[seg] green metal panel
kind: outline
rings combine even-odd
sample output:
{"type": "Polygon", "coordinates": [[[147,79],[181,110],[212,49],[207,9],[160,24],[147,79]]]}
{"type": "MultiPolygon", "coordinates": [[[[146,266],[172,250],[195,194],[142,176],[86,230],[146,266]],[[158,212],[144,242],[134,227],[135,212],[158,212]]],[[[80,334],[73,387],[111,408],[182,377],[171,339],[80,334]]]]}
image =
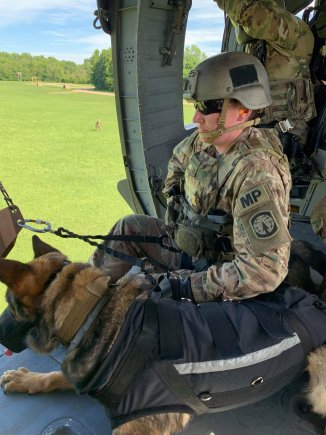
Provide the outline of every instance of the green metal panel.
{"type": "Polygon", "coordinates": [[[173,148],[187,133],[183,124],[182,97],[182,67],[185,31],[175,35],[176,49],[171,65],[165,64],[163,54],[170,40],[173,27],[177,17],[177,8],[167,1],[153,1],[122,0],[113,2],[111,6],[114,18],[112,28],[112,45],[114,68],[116,100],[122,151],[126,169],[127,181],[119,182],[119,190],[128,201],[135,212],[158,216],[163,216],[164,208],[158,195],[166,174],[167,164],[173,148]]]}

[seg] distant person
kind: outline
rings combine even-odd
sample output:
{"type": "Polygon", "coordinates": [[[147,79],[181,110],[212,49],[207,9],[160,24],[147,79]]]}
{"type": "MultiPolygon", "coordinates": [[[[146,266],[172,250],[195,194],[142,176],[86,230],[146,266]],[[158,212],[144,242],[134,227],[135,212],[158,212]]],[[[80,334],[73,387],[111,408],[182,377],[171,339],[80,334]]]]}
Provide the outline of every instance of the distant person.
{"type": "Polygon", "coordinates": [[[298,151],[301,155],[301,148],[306,144],[309,128],[307,122],[316,116],[314,100],[314,89],[311,78],[309,65],[311,60],[314,46],[314,36],[308,25],[301,19],[281,7],[279,2],[272,0],[214,0],[218,5],[229,17],[235,29],[237,42],[245,46],[245,51],[255,55],[265,66],[270,82],[272,105],[266,109],[261,123],[268,127],[272,126],[282,133],[288,132],[287,136],[281,134],[281,139],[286,150],[295,154],[295,148],[299,146],[298,151]]]}
{"type": "MultiPolygon", "coordinates": [[[[204,60],[190,73],[185,90],[185,96],[192,100],[196,111],[192,119],[198,126],[198,130],[177,145],[170,160],[164,190],[168,203],[165,221],[146,215],[131,215],[119,220],[109,234],[158,236],[168,234],[163,243],[171,247],[178,248],[182,252],[172,252],[158,245],[126,241],[106,241],[105,246],[138,258],[149,257],[169,267],[172,272],[169,279],[171,295],[178,299],[182,297],[200,302],[213,300],[250,298],[262,293],[274,291],[286,276],[289,256],[291,238],[288,231],[289,219],[289,199],[291,179],[287,160],[276,132],[272,129],[264,137],[261,130],[253,127],[259,123],[259,114],[271,104],[270,92],[267,74],[261,62],[255,57],[246,53],[233,52],[220,54],[204,60]]],[[[93,264],[105,270],[115,282],[130,269],[130,265],[121,259],[117,259],[97,248],[92,258],[93,264]]]]}
{"type": "Polygon", "coordinates": [[[100,131],[101,129],[101,122],[98,118],[95,125],[96,131],[100,131]]]}

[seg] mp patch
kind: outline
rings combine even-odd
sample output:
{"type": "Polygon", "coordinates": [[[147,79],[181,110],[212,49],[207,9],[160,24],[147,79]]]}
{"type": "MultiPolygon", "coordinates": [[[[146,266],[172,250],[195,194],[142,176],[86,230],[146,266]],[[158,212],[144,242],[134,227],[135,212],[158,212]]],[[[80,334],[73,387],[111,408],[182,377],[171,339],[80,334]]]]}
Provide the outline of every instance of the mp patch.
{"type": "Polygon", "coordinates": [[[236,207],[235,211],[236,215],[240,216],[252,209],[262,206],[266,202],[270,201],[270,198],[265,186],[264,185],[260,185],[243,192],[242,191],[236,201],[236,207]]]}
{"type": "Polygon", "coordinates": [[[267,211],[261,211],[255,214],[250,218],[249,222],[252,229],[255,235],[259,239],[267,239],[274,236],[278,231],[279,227],[272,213],[266,210],[267,211]]]}

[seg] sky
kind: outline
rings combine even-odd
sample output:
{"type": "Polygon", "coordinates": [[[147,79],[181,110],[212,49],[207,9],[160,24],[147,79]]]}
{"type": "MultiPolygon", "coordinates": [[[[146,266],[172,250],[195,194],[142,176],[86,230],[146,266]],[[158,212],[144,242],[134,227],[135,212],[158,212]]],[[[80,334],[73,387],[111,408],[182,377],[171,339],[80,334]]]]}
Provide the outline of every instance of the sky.
{"type": "MultiPolygon", "coordinates": [[[[84,59],[89,58],[96,48],[100,50],[110,47],[110,38],[101,30],[94,30],[93,25],[94,17],[93,13],[96,8],[96,0],[0,0],[0,11],[1,15],[0,28],[0,51],[15,53],[29,53],[33,55],[43,55],[47,57],[52,56],[60,60],[68,60],[83,64],[84,59]]],[[[209,56],[218,53],[220,49],[224,23],[224,15],[213,0],[193,0],[188,22],[186,37],[186,46],[195,44],[209,56]]]]}

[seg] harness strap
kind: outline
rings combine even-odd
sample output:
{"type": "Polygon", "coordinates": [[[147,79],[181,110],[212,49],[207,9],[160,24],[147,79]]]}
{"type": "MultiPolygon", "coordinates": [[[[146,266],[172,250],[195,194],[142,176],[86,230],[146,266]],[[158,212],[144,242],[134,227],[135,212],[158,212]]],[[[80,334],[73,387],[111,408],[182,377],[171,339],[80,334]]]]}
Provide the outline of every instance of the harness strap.
{"type": "Polygon", "coordinates": [[[132,256],[129,255],[122,252],[111,249],[112,248],[105,247],[102,245],[98,245],[98,248],[105,251],[108,254],[116,258],[118,258],[134,266],[138,266],[143,272],[145,267],[146,263],[150,263],[162,269],[163,270],[168,271],[169,269],[168,267],[149,257],[139,258],[132,256]]]}
{"type": "Polygon", "coordinates": [[[251,299],[249,302],[245,300],[241,302],[245,306],[252,311],[261,327],[262,327],[269,336],[278,339],[282,339],[288,337],[291,332],[287,330],[278,313],[265,305],[251,299]]]}
{"type": "Polygon", "coordinates": [[[177,304],[170,304],[169,301],[160,300],[158,307],[159,328],[160,334],[160,356],[161,360],[177,360],[183,357],[183,347],[182,332],[183,330],[177,304]]]}
{"type": "Polygon", "coordinates": [[[252,384],[248,383],[248,387],[233,390],[214,393],[209,393],[209,401],[206,403],[209,405],[208,412],[226,411],[238,407],[240,403],[242,406],[257,402],[257,397],[261,400],[274,394],[286,385],[290,384],[293,380],[297,378],[304,368],[304,362],[302,361],[278,375],[268,380],[264,380],[262,383],[252,384]]]}
{"type": "Polygon", "coordinates": [[[154,244],[158,244],[162,247],[172,252],[179,252],[182,250],[164,244],[163,240],[169,236],[166,233],[160,236],[156,236],[134,235],[120,235],[111,234],[113,235],[99,236],[101,235],[93,236],[87,236],[88,238],[93,239],[101,239],[105,241],[126,241],[139,243],[154,244]]]}
{"type": "Polygon", "coordinates": [[[224,310],[222,308],[220,304],[203,303],[205,304],[200,304],[201,311],[206,319],[210,329],[215,345],[218,359],[223,359],[235,357],[241,355],[242,351],[239,342],[239,338],[228,317],[224,310]]]}
{"type": "MultiPolygon", "coordinates": [[[[129,386],[138,374],[143,368],[153,349],[153,345],[157,339],[157,304],[149,298],[144,302],[144,316],[143,325],[139,336],[131,349],[122,360],[119,370],[112,382],[104,389],[93,395],[103,402],[109,407],[112,407],[118,404],[125,393],[129,386]]],[[[107,369],[105,364],[103,364],[89,384],[83,388],[83,392],[90,392],[91,386],[104,376],[107,369]]]]}
{"type": "Polygon", "coordinates": [[[195,394],[192,389],[182,376],[180,375],[172,364],[167,361],[162,361],[154,366],[157,373],[163,380],[168,386],[175,396],[180,400],[180,399],[188,406],[198,415],[206,413],[208,409],[195,394]]]}
{"type": "Polygon", "coordinates": [[[111,298],[112,297],[112,293],[104,296],[100,299],[95,307],[90,313],[87,317],[85,321],[71,341],[68,347],[67,352],[68,353],[75,349],[80,343],[83,338],[89,330],[95,320],[101,311],[107,303],[111,298]]]}
{"type": "Polygon", "coordinates": [[[311,351],[314,347],[311,336],[310,335],[307,329],[297,316],[297,315],[291,312],[287,312],[283,317],[290,325],[297,334],[299,337],[305,356],[311,351]]]}
{"type": "MultiPolygon", "coordinates": [[[[97,290],[90,288],[87,285],[80,289],[79,296],[67,312],[63,321],[54,338],[65,345],[69,345],[74,337],[78,334],[87,317],[93,310],[107,291],[108,276],[104,277],[104,282],[97,290]]],[[[85,265],[80,271],[84,270],[91,267],[90,265],[85,265]]]]}

